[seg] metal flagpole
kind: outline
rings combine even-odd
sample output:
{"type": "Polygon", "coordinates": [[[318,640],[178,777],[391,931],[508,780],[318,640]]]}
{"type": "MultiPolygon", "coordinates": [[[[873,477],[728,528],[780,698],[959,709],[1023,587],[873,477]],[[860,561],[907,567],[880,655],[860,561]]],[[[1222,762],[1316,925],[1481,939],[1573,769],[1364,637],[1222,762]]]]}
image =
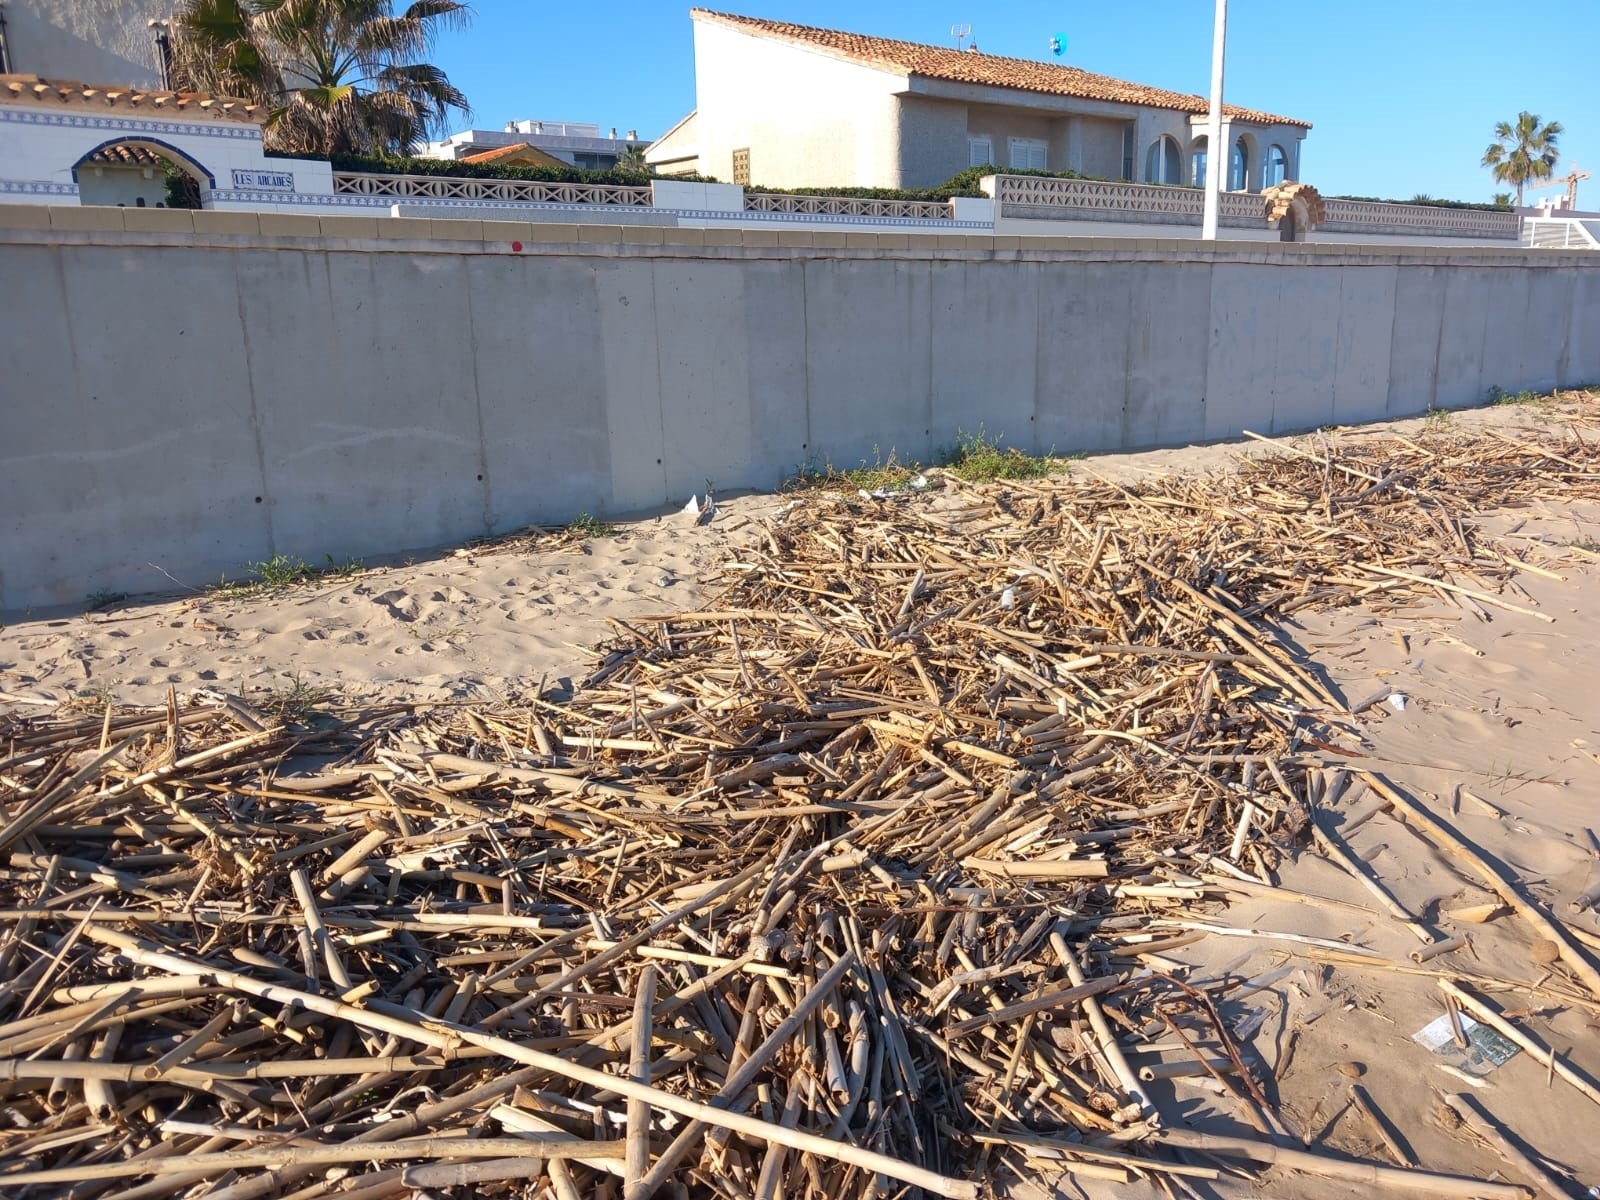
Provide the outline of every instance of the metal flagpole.
{"type": "Polygon", "coordinates": [[[1215,18],[1211,88],[1208,119],[1206,174],[1202,238],[1208,240],[1217,239],[1223,172],[1229,161],[1228,151],[1221,143],[1227,0],[1215,0],[1215,18]]]}

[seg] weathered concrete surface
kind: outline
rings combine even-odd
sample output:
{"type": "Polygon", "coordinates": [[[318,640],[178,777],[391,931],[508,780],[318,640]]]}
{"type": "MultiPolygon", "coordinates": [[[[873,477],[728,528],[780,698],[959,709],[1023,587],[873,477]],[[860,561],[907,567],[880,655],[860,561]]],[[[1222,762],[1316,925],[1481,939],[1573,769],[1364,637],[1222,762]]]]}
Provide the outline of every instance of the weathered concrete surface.
{"type": "Polygon", "coordinates": [[[874,246],[768,245],[754,235],[730,246],[531,241],[522,254],[453,223],[415,222],[416,240],[363,239],[356,225],[269,236],[52,229],[48,220],[0,228],[0,274],[10,280],[0,345],[0,609],[75,601],[90,593],[201,585],[275,554],[369,558],[572,517],[676,504],[706,488],[769,488],[804,464],[850,466],[875,455],[924,460],[978,427],[1026,451],[1112,450],[1293,430],[1476,403],[1490,386],[1512,391],[1600,380],[1600,255],[1496,250],[1391,251],[1114,241],[880,236],[874,246]]]}

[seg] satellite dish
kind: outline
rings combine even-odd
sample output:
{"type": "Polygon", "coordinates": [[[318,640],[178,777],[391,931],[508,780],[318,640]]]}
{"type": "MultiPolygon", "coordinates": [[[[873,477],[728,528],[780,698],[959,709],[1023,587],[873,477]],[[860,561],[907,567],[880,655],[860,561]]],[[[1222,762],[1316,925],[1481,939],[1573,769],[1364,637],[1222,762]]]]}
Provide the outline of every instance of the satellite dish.
{"type": "Polygon", "coordinates": [[[1059,32],[1050,37],[1049,48],[1054,56],[1059,58],[1065,55],[1068,45],[1068,38],[1065,33],[1059,32]]]}

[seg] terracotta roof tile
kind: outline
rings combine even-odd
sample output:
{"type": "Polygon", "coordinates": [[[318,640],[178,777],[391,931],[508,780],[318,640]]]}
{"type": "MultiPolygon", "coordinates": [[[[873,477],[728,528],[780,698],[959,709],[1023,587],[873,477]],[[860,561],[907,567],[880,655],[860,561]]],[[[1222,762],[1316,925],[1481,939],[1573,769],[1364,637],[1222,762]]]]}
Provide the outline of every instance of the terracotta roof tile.
{"type": "Polygon", "coordinates": [[[481,165],[500,163],[515,159],[531,160],[537,165],[562,167],[571,165],[525,142],[484,151],[465,156],[457,160],[468,164],[481,165]]]}
{"type": "Polygon", "coordinates": [[[186,119],[209,118],[262,124],[267,116],[267,109],[240,99],[213,96],[206,93],[188,93],[80,83],[75,81],[44,80],[30,74],[0,74],[0,102],[13,102],[46,106],[61,104],[137,110],[141,115],[166,114],[186,119]]]}
{"type": "Polygon", "coordinates": [[[119,144],[103,148],[93,153],[87,160],[91,164],[126,165],[145,167],[165,166],[168,160],[155,152],[138,145],[119,144]]]}
{"type": "MultiPolygon", "coordinates": [[[[850,33],[693,8],[690,16],[745,32],[814,48],[834,56],[901,73],[935,79],[1204,114],[1209,109],[1206,98],[1119,80],[1068,66],[850,33]]],[[[1228,117],[1260,124],[1286,124],[1310,128],[1310,122],[1226,104],[1228,117]]]]}

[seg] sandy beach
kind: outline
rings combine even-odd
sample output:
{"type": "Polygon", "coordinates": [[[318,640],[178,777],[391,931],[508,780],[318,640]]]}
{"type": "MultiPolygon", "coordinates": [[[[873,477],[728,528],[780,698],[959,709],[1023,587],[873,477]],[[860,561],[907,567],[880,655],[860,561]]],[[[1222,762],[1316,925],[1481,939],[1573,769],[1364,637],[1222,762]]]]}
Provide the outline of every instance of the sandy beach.
{"type": "MultiPolygon", "coordinates": [[[[606,640],[637,616],[711,606],[765,529],[798,495],[724,497],[709,524],[676,512],[619,522],[615,537],[531,536],[438,552],[254,596],[205,592],[114,601],[100,609],[8,614],[0,631],[0,712],[29,713],[160,703],[166,695],[237,694],[257,706],[373,701],[513,703],[581,680],[606,640]]],[[[1550,498],[1472,515],[1516,566],[1511,584],[1477,598],[1459,591],[1295,612],[1278,630],[1286,646],[1351,709],[1345,763],[1392,779],[1496,861],[1599,962],[1600,916],[1577,902],[1600,884],[1600,614],[1585,591],[1600,566],[1600,505],[1550,498]]],[[[1524,1052],[1473,1081],[1412,1038],[1443,1012],[1437,969],[1451,958],[1414,962],[1421,941],[1356,875],[1308,846],[1283,865],[1276,887],[1241,891],[1160,964],[1197,981],[1241,975],[1259,984],[1234,1012],[1295,1142],[1393,1166],[1397,1155],[1351,1093],[1359,1084],[1393,1127],[1402,1152],[1426,1169],[1526,1182],[1496,1149],[1438,1116],[1441,1093],[1470,1093],[1523,1147],[1569,1176],[1569,1195],[1600,1182],[1600,1107],[1524,1052]]],[[[1522,1025],[1589,1079],[1600,1077],[1600,995],[1580,1001],[1581,985],[1471,871],[1352,786],[1328,802],[1328,834],[1404,912],[1452,937],[1477,973],[1505,982],[1493,999],[1502,1009],[1537,1013],[1522,1025]]],[[[1290,439],[1083,459],[1069,472],[1130,483],[1168,472],[1225,473],[1237,459],[1444,429],[1513,441],[1560,431],[1575,417],[1588,438],[1600,400],[1500,407],[1290,439]]],[[[1259,1185],[1232,1174],[1184,1179],[1169,1193],[1151,1183],[1058,1179],[1043,1152],[1016,1195],[1333,1197],[1381,1193],[1276,1168],[1259,1185]]],[[[1157,1103],[1203,1130],[1238,1130],[1240,1120],[1208,1077],[1153,1082],[1157,1103]]]]}

